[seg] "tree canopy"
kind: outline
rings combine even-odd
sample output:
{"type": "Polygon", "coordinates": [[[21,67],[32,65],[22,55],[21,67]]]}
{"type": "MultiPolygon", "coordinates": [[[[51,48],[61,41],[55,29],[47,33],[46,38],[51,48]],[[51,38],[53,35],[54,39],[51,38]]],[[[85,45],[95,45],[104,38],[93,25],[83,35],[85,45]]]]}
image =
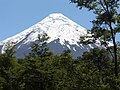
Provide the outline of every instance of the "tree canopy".
{"type": "MultiPolygon", "coordinates": [[[[92,21],[93,25],[92,30],[91,28],[91,33],[93,33],[92,37],[93,37],[96,39],[94,40],[99,39],[101,41],[101,45],[102,44],[109,49],[111,48],[108,48],[108,41],[112,41],[113,43],[113,53],[109,52],[112,54],[113,54],[113,60],[115,63],[115,76],[118,76],[118,66],[117,51],[116,37],[116,33],[119,33],[120,31],[120,14],[119,10],[120,8],[120,4],[119,0],[70,0],[71,2],[76,4],[78,8],[82,9],[83,8],[87,8],[89,10],[93,11],[93,12],[96,16],[94,20],[92,21]]],[[[111,51],[110,49],[109,51],[111,51]]]]}

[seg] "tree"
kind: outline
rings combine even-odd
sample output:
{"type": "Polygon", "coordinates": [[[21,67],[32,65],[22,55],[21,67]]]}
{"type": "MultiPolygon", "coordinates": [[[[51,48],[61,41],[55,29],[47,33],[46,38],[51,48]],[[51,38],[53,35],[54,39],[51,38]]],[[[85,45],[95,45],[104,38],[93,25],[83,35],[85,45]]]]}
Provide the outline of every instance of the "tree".
{"type": "Polygon", "coordinates": [[[46,90],[49,78],[48,75],[47,71],[44,70],[43,67],[39,61],[41,60],[38,61],[36,58],[26,58],[25,57],[24,62],[25,63],[21,64],[22,66],[18,73],[19,73],[18,81],[21,85],[22,87],[23,85],[23,89],[21,90],[41,90],[39,89],[43,90],[46,90]]]}
{"type": "Polygon", "coordinates": [[[3,52],[6,57],[12,57],[10,58],[14,57],[14,55],[16,51],[15,50],[15,46],[16,46],[14,42],[9,41],[5,44],[4,49],[4,51],[3,52]]]}
{"type": "Polygon", "coordinates": [[[118,72],[117,57],[117,47],[116,43],[115,38],[116,33],[120,32],[120,14],[118,10],[119,6],[119,0],[69,0],[73,3],[77,4],[77,5],[81,10],[84,7],[88,9],[89,10],[93,11],[94,14],[96,14],[96,19],[92,21],[93,25],[93,29],[92,27],[91,31],[93,34],[94,38],[98,38],[102,40],[102,43],[106,46],[108,46],[107,41],[108,41],[112,40],[113,44],[113,49],[114,47],[113,51],[115,52],[113,52],[115,67],[115,76],[118,76],[118,72]]]}
{"type": "Polygon", "coordinates": [[[111,60],[109,53],[104,49],[95,48],[93,49],[92,49],[88,52],[84,52],[81,58],[83,59],[81,60],[85,60],[93,62],[98,68],[99,71],[103,70],[102,71],[107,69],[105,68],[109,66],[106,65],[108,65],[108,61],[112,61],[111,60]]]}
{"type": "Polygon", "coordinates": [[[47,51],[50,49],[47,48],[47,41],[50,37],[45,33],[43,31],[43,34],[38,34],[38,40],[35,41],[31,47],[32,49],[30,53],[29,54],[30,57],[42,57],[42,55],[45,55],[46,51],[48,55],[49,54],[51,54],[47,51]]]}
{"type": "Polygon", "coordinates": [[[19,86],[16,81],[16,79],[17,71],[16,71],[18,67],[18,64],[16,58],[6,56],[5,54],[0,54],[0,88],[3,88],[0,90],[7,90],[5,89],[10,90],[19,90],[15,88],[20,88],[17,86],[19,86]]]}

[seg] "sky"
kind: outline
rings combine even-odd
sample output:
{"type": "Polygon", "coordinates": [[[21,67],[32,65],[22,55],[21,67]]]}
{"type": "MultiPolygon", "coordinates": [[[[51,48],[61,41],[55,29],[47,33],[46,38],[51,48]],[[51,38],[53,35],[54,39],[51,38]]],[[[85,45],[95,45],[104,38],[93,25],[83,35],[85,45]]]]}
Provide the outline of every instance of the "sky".
{"type": "MultiPolygon", "coordinates": [[[[33,25],[39,22],[50,14],[55,13],[61,13],[78,24],[87,29],[89,29],[93,26],[92,25],[90,21],[92,21],[95,17],[95,15],[91,13],[93,12],[88,12],[87,10],[83,9],[84,10],[80,10],[75,6],[76,5],[69,2],[71,1],[67,0],[0,0],[0,41],[1,41],[7,38],[19,33],[19,32],[23,31],[33,25]]],[[[117,40],[120,40],[120,37],[118,37],[117,40]]]]}

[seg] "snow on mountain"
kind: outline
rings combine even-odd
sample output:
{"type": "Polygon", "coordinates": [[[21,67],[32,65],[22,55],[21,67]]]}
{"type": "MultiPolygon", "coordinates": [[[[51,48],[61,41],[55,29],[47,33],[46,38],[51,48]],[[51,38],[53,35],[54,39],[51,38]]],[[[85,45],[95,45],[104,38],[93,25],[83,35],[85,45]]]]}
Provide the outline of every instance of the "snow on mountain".
{"type": "Polygon", "coordinates": [[[38,38],[38,34],[43,33],[43,32],[47,33],[50,38],[48,41],[48,46],[51,52],[53,52],[55,54],[59,54],[64,50],[68,50],[69,48],[72,52],[73,58],[77,58],[75,57],[82,55],[83,52],[87,51],[91,48],[98,46],[100,45],[96,44],[92,44],[86,45],[80,44],[80,43],[79,39],[81,35],[82,36],[87,35],[87,30],[74,22],[62,14],[60,13],[53,13],[55,14],[51,14],[47,17],[41,21],[27,29],[20,33],[1,42],[0,43],[0,47],[1,53],[4,53],[5,44],[7,44],[7,42],[12,42],[16,43],[16,56],[19,58],[25,57],[23,56],[29,53],[31,49],[30,47],[34,41],[35,42],[38,38]]]}

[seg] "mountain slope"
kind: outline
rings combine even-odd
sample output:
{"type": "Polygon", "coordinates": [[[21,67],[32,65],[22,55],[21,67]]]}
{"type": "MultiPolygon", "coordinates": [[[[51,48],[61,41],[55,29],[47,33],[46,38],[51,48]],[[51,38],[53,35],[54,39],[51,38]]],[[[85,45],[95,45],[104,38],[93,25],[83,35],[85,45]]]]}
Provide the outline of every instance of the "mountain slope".
{"type": "Polygon", "coordinates": [[[9,42],[15,42],[16,44],[16,56],[19,58],[25,57],[23,56],[29,53],[31,49],[30,47],[34,41],[35,42],[38,38],[38,34],[40,34],[44,32],[47,33],[50,38],[48,41],[48,47],[51,49],[49,50],[55,54],[59,54],[64,50],[70,49],[72,52],[74,58],[81,55],[83,52],[89,50],[89,49],[100,45],[96,44],[94,44],[84,45],[80,44],[79,41],[80,36],[83,36],[87,34],[87,30],[74,22],[68,18],[66,17],[62,14],[58,13],[53,13],[55,14],[51,14],[47,17],[41,21],[31,27],[16,35],[5,40],[1,42],[0,41],[0,45],[1,53],[4,53],[4,48],[6,43],[9,42]]]}

